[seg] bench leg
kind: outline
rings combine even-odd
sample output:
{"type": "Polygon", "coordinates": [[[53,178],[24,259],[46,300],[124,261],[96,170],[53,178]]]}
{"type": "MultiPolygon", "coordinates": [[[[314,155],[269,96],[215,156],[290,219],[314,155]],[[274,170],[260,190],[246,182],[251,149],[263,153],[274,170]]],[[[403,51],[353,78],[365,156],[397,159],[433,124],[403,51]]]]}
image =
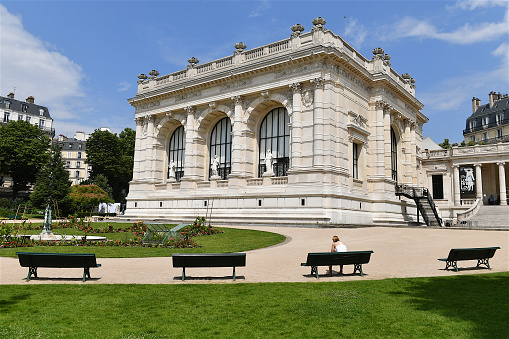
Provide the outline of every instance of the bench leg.
{"type": "Polygon", "coordinates": [[[451,267],[455,268],[455,271],[458,272],[457,261],[446,261],[446,266],[445,270],[448,270],[449,267],[451,267]]]}
{"type": "Polygon", "coordinates": [[[30,281],[30,278],[33,274],[34,278],[37,278],[37,267],[29,267],[28,275],[26,279],[28,281],[30,281]]]}
{"type": "Polygon", "coordinates": [[[234,281],[236,277],[235,272],[235,265],[233,268],[233,279],[234,281]]]}
{"type": "Polygon", "coordinates": [[[183,267],[182,276],[182,281],[186,280],[185,279],[185,267],[183,267]]]}
{"type": "Polygon", "coordinates": [[[355,271],[359,271],[360,275],[363,276],[362,265],[363,264],[354,264],[354,270],[353,274],[354,274],[357,272],[355,271]]]}
{"type": "Polygon", "coordinates": [[[478,259],[478,262],[476,267],[480,267],[478,266],[483,265],[487,266],[488,269],[491,269],[489,265],[489,259],[478,259]]]}
{"type": "Polygon", "coordinates": [[[90,269],[89,267],[85,267],[84,270],[83,279],[84,283],[86,281],[86,277],[90,278],[88,279],[92,278],[90,276],[90,269]]]}
{"type": "Polygon", "coordinates": [[[319,278],[318,273],[318,271],[317,266],[311,266],[311,274],[315,274],[317,279],[319,278]]]}

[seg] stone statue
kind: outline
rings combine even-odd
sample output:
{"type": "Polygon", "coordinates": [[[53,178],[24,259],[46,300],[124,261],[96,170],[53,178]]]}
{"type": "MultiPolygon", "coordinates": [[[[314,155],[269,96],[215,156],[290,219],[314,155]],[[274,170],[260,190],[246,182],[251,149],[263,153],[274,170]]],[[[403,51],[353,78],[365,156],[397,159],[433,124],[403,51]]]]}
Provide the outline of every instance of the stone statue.
{"type": "Polygon", "coordinates": [[[176,165],[174,161],[171,161],[168,168],[169,170],[169,178],[175,178],[175,176],[176,172],[175,174],[176,165]]]}
{"type": "Polygon", "coordinates": [[[273,157],[272,153],[270,149],[268,149],[266,154],[265,161],[266,173],[273,173],[273,157]]]}
{"type": "Polygon", "coordinates": [[[217,155],[215,155],[213,160],[212,161],[211,168],[212,172],[212,176],[218,176],[219,160],[217,155]]]}

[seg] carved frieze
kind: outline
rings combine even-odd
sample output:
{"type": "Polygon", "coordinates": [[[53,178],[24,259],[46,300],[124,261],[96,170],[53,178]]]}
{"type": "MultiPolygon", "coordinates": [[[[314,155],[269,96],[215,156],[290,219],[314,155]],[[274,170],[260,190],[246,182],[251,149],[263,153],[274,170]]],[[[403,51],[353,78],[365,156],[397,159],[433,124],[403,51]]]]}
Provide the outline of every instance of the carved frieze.
{"type": "Polygon", "coordinates": [[[194,91],[196,92],[192,92],[181,95],[176,97],[175,99],[175,103],[176,103],[189,100],[203,96],[201,91],[194,91]]]}
{"type": "Polygon", "coordinates": [[[137,106],[135,108],[135,112],[137,113],[151,109],[155,107],[161,106],[160,105],[160,101],[155,101],[143,105],[137,106]]]}
{"type": "Polygon", "coordinates": [[[230,91],[241,88],[247,87],[251,85],[252,85],[253,81],[252,79],[247,79],[239,81],[229,83],[221,86],[220,88],[220,92],[225,92],[230,91]]]}
{"type": "Polygon", "coordinates": [[[315,69],[319,69],[321,67],[321,63],[315,63],[313,64],[308,64],[292,68],[290,68],[277,72],[274,73],[274,78],[277,79],[284,78],[298,74],[314,71],[315,69]]]}
{"type": "Polygon", "coordinates": [[[314,101],[314,94],[312,89],[308,88],[304,90],[303,93],[301,101],[302,101],[302,105],[308,108],[312,106],[314,101]]]}

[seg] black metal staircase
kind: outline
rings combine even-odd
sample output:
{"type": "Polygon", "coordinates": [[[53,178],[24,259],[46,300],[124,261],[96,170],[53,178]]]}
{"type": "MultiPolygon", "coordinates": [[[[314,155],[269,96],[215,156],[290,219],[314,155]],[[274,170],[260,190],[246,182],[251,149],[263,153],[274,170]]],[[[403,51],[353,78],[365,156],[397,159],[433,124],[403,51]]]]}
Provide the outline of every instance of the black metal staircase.
{"type": "Polygon", "coordinates": [[[416,204],[418,210],[417,217],[417,221],[419,221],[419,211],[422,216],[427,226],[443,226],[442,220],[438,214],[438,211],[430,194],[428,188],[419,187],[415,187],[408,185],[402,184],[404,185],[396,185],[395,190],[395,194],[398,196],[403,196],[408,198],[413,199],[416,204]]]}

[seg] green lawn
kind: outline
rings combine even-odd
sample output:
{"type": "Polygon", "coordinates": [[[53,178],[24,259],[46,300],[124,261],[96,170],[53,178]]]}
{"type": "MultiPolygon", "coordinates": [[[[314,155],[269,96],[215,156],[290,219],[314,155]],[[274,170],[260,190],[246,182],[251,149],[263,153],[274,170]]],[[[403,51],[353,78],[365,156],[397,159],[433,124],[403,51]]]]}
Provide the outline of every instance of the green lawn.
{"type": "Polygon", "coordinates": [[[212,337],[247,338],[274,338],[278,337],[301,338],[334,338],[508,338],[509,300],[509,272],[446,277],[391,279],[373,281],[290,283],[263,283],[143,285],[0,285],[0,338],[208,338],[212,337]]]}
{"type": "MultiPolygon", "coordinates": [[[[225,233],[211,235],[194,237],[195,242],[203,247],[188,249],[179,249],[152,247],[140,247],[136,246],[126,247],[94,246],[89,247],[79,246],[42,246],[10,248],[0,248],[0,256],[14,256],[17,251],[33,252],[42,252],[59,253],[63,252],[72,253],[95,253],[98,258],[113,258],[158,257],[169,256],[173,253],[218,253],[241,252],[271,246],[283,242],[286,238],[281,234],[252,230],[225,228],[215,228],[221,230],[225,233]]],[[[133,232],[121,232],[119,233],[111,233],[89,234],[90,235],[104,236],[113,240],[127,240],[133,237],[133,232]]],[[[84,235],[85,233],[73,228],[66,229],[55,229],[54,234],[80,235],[84,235]]],[[[107,226],[107,223],[93,223],[94,228],[101,228],[107,226]]],[[[126,225],[112,223],[114,228],[132,226],[132,224],[124,224],[126,225]]],[[[32,230],[24,232],[26,234],[39,234],[41,230],[32,230]]]]}

